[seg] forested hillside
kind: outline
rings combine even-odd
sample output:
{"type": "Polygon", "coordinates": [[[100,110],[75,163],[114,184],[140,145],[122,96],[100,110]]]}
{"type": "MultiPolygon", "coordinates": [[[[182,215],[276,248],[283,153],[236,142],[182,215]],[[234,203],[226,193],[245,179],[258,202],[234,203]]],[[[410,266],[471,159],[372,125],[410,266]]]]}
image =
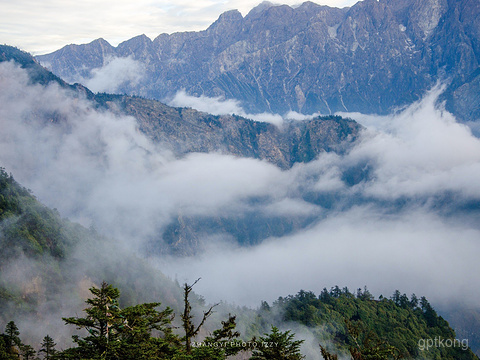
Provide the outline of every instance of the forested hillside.
{"type": "Polygon", "coordinates": [[[0,318],[3,317],[3,311],[8,304],[7,300],[22,306],[31,306],[34,310],[38,298],[54,291],[58,284],[67,281],[61,271],[61,263],[72,251],[73,246],[87,239],[97,239],[99,235],[81,226],[61,218],[57,211],[50,209],[39,203],[29,190],[22,187],[14,179],[4,168],[0,168],[0,273],[5,276],[0,276],[0,318]],[[28,284],[23,284],[14,282],[7,285],[8,269],[11,264],[23,259],[25,267],[31,259],[36,262],[35,272],[30,274],[28,284]]]}
{"type": "MultiPolygon", "coordinates": [[[[287,327],[299,323],[309,327],[319,345],[314,355],[309,348],[309,355],[319,359],[335,360],[339,357],[356,360],[409,359],[477,359],[468,346],[468,340],[456,338],[455,333],[444,319],[438,315],[425,297],[418,298],[414,295],[410,298],[396,290],[391,299],[381,297],[376,301],[368,290],[358,290],[356,295],[338,287],[323,291],[318,297],[311,292],[300,291],[297,295],[278,299],[271,308],[265,301],[257,312],[256,319],[249,327],[248,334],[241,334],[236,328],[236,315],[229,314],[217,330],[206,332],[202,329],[219,304],[211,305],[197,319],[191,303],[192,290],[195,283],[183,285],[183,308],[176,323],[174,311],[158,302],[138,304],[124,307],[119,304],[120,290],[104,282],[100,287],[91,287],[84,314],[62,318],[66,326],[75,326],[79,331],[72,336],[73,347],[59,348],[55,341],[59,334],[46,334],[41,344],[32,344],[22,341],[19,329],[13,320],[6,324],[4,333],[0,335],[0,359],[33,359],[37,353],[47,359],[98,359],[217,360],[237,358],[255,360],[303,360],[302,348],[305,340],[298,338],[292,330],[281,331],[278,327],[287,327]],[[279,311],[283,318],[274,320],[272,313],[279,311]]],[[[237,309],[241,317],[246,310],[237,309]]]]}
{"type": "Polygon", "coordinates": [[[282,315],[282,319],[287,322],[300,322],[315,332],[322,346],[332,353],[345,354],[352,353],[353,358],[357,359],[353,354],[358,351],[366,356],[357,358],[360,359],[381,359],[385,358],[424,359],[477,359],[468,347],[468,339],[457,339],[455,332],[443,318],[439,316],[425,297],[418,297],[414,294],[410,297],[397,291],[390,297],[381,296],[377,299],[366,289],[358,289],[355,294],[344,288],[336,286],[329,291],[325,288],[317,297],[313,292],[301,291],[293,296],[281,297],[270,307],[265,303],[263,307],[263,314],[278,310],[282,315]],[[427,346],[427,339],[443,339],[443,346],[427,346]],[[384,357],[367,357],[366,354],[376,349],[382,352],[384,357]],[[457,340],[454,346],[445,346],[445,339],[450,339],[447,343],[452,344],[457,340]]]}

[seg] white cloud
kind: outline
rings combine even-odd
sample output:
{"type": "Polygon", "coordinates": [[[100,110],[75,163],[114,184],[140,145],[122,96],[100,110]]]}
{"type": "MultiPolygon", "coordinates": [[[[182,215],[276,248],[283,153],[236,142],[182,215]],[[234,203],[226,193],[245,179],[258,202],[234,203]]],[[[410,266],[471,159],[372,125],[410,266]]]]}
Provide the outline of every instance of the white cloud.
{"type": "Polygon", "coordinates": [[[220,97],[211,98],[203,95],[198,97],[188,95],[184,90],[180,90],[168,103],[170,106],[181,107],[190,107],[194,109],[216,115],[235,114],[250,119],[258,121],[271,123],[280,126],[283,124],[283,117],[277,114],[266,113],[250,114],[245,112],[241,106],[240,102],[238,100],[230,99],[223,99],[220,97]]]}
{"type": "MultiPolygon", "coordinates": [[[[384,117],[349,114],[369,127],[356,147],[344,156],[325,154],[309,164],[297,164],[283,177],[286,185],[294,193],[300,187],[304,189],[298,195],[310,192],[335,198],[337,203],[333,211],[320,211],[316,226],[282,238],[273,238],[254,248],[210,249],[201,257],[163,263],[160,268],[178,275],[182,280],[201,276],[204,280],[198,290],[213,300],[225,299],[237,303],[254,305],[263,300],[273,301],[276,297],[294,293],[301,289],[320,291],[324,286],[345,285],[353,289],[367,285],[374,294],[390,296],[394,290],[425,295],[437,304],[464,301],[457,294],[465,294],[469,306],[477,306],[471,299],[479,298],[478,279],[474,276],[480,269],[475,255],[480,247],[478,241],[480,230],[453,210],[454,215],[447,218],[440,216],[434,209],[439,206],[455,209],[456,201],[479,203],[480,140],[472,135],[469,128],[459,123],[436,102],[442,87],[433,90],[422,100],[396,115],[384,117]],[[351,188],[342,180],[346,170],[361,164],[371,167],[372,175],[351,188]],[[400,211],[392,211],[392,204],[401,199],[408,200],[409,204],[400,211]],[[441,199],[445,193],[456,194],[446,203],[441,199]]],[[[293,213],[302,202],[285,200],[271,205],[281,211],[286,204],[293,213]]]]}
{"type": "Polygon", "coordinates": [[[309,290],[319,293],[323,287],[329,288],[334,285],[347,286],[352,290],[367,285],[374,294],[388,296],[396,289],[412,294],[425,295],[435,303],[461,301],[457,294],[464,294],[473,307],[480,293],[476,275],[480,269],[477,259],[479,230],[452,226],[422,210],[398,215],[387,218],[369,208],[361,207],[330,217],[313,228],[292,236],[271,239],[254,248],[236,248],[220,251],[214,248],[207,252],[201,257],[173,260],[162,264],[161,269],[172,275],[176,274],[180,280],[202,277],[202,282],[198,284],[197,292],[207,295],[207,300],[215,301],[222,299],[239,304],[258,305],[261,300],[272,301],[281,296],[297,293],[300,289],[309,290]]]}
{"type": "MultiPolygon", "coordinates": [[[[397,198],[404,195],[409,196],[433,194],[443,191],[457,191],[466,196],[480,196],[480,183],[471,180],[480,176],[480,140],[472,135],[470,128],[462,124],[456,122],[452,115],[434,105],[442,89],[438,87],[430,92],[424,99],[414,104],[400,114],[387,118],[381,118],[381,123],[374,117],[365,123],[369,124],[376,123],[377,130],[370,132],[363,141],[350,155],[353,161],[363,158],[370,158],[376,163],[375,176],[375,182],[365,184],[365,191],[370,195],[391,198],[397,198]]],[[[350,114],[354,119],[356,114],[350,114]]]]}
{"type": "Polygon", "coordinates": [[[107,58],[104,67],[92,69],[90,73],[90,77],[86,79],[78,79],[75,81],[81,83],[94,92],[98,92],[117,93],[122,86],[129,86],[130,88],[138,84],[144,75],[145,71],[145,67],[141,62],[134,60],[130,57],[124,58],[107,58]]]}

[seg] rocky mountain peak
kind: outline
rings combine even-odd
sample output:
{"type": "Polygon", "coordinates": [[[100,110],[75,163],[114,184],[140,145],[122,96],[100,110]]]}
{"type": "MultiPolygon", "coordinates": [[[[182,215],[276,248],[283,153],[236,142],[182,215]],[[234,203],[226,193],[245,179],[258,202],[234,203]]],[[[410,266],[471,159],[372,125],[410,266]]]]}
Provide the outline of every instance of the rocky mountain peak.
{"type": "Polygon", "coordinates": [[[123,43],[116,49],[101,41],[81,46],[71,46],[38,59],[56,74],[67,79],[102,65],[104,56],[130,56],[147,64],[148,74],[140,85],[135,85],[131,92],[151,98],[164,99],[183,89],[189,94],[240,100],[249,113],[271,112],[284,114],[291,110],[310,114],[317,112],[331,114],[340,111],[354,111],[384,114],[419,99],[439,80],[449,79],[453,85],[447,90],[447,108],[464,120],[470,120],[471,112],[466,113],[460,102],[476,103],[474,113],[480,114],[480,102],[476,94],[480,91],[480,76],[476,71],[480,62],[480,6],[478,0],[364,0],[349,8],[338,9],[307,2],[295,8],[264,2],[253,9],[244,17],[236,10],[224,13],[206,31],[162,34],[151,43],[143,37],[123,43]]]}
{"type": "Polygon", "coordinates": [[[207,30],[211,32],[220,31],[220,32],[231,31],[238,27],[242,23],[243,19],[242,14],[238,10],[234,9],[223,13],[219,17],[207,30]]]}
{"type": "Polygon", "coordinates": [[[261,13],[267,9],[271,7],[275,6],[277,5],[269,1],[264,1],[262,2],[251,10],[250,11],[247,15],[248,16],[253,16],[257,15],[261,13]]]}
{"type": "Polygon", "coordinates": [[[411,17],[413,21],[418,27],[422,31],[424,39],[430,36],[439,23],[441,18],[445,14],[448,9],[448,0],[418,0],[414,2],[411,11],[411,17]]]}
{"type": "Polygon", "coordinates": [[[146,55],[150,48],[152,44],[152,40],[144,34],[142,34],[119,44],[116,50],[124,56],[128,56],[131,55],[135,57],[135,58],[139,58],[146,55]]]}

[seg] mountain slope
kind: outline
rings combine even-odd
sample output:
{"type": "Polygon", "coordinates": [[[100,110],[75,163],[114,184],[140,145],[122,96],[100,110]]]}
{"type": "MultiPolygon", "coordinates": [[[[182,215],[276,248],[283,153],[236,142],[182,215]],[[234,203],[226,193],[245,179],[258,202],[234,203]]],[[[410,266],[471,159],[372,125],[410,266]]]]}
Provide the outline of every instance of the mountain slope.
{"type": "Polygon", "coordinates": [[[192,95],[221,96],[228,99],[238,99],[249,113],[269,111],[283,114],[291,110],[307,113],[320,112],[326,114],[342,111],[354,111],[383,114],[416,101],[438,81],[450,81],[452,85],[446,92],[447,107],[463,120],[476,120],[480,103],[477,96],[478,84],[475,74],[479,66],[480,42],[480,5],[475,0],[381,0],[364,0],[349,8],[336,9],[307,2],[296,8],[264,4],[254,9],[244,17],[237,10],[226,12],[206,30],[197,32],[162,34],[152,41],[143,35],[126,41],[115,48],[102,39],[81,46],[69,45],[57,52],[36,57],[55,73],[70,81],[91,76],[91,70],[103,66],[113,57],[131,57],[145,66],[145,74],[140,82],[124,86],[117,91],[159,99],[169,98],[182,88],[192,95]]]}
{"type": "Polygon", "coordinates": [[[324,151],[343,152],[355,141],[362,127],[354,121],[336,116],[318,117],[312,120],[288,122],[280,128],[272,124],[259,122],[233,115],[216,116],[186,108],[174,108],[157,101],[131,96],[110,95],[102,93],[94,95],[91,91],[79,84],[69,85],[45,69],[29,55],[9,46],[0,46],[1,61],[14,61],[31,72],[31,82],[45,85],[53,81],[66,88],[72,89],[75,96],[83,96],[94,101],[97,107],[109,110],[119,115],[130,115],[136,119],[139,130],[155,142],[161,144],[178,155],[194,152],[214,152],[267,160],[282,168],[288,168],[297,162],[308,162],[324,151]]]}
{"type": "Polygon", "coordinates": [[[188,108],[173,108],[160,102],[136,97],[98,94],[94,96],[98,103],[112,111],[133,116],[137,121],[139,129],[155,142],[164,145],[179,155],[191,152],[216,152],[238,156],[267,160],[284,169],[291,167],[294,163],[311,161],[322,152],[334,151],[340,153],[349,148],[358,136],[361,126],[352,120],[334,116],[318,117],[311,120],[286,122],[280,127],[269,123],[259,122],[233,115],[215,116],[188,108]]]}
{"type": "MultiPolygon", "coordinates": [[[[106,109],[114,109],[120,114],[125,114],[128,104],[129,113],[133,115],[137,114],[136,117],[141,120],[143,115],[145,116],[145,120],[150,119],[144,126],[146,133],[149,128],[151,131],[149,136],[153,137],[157,136],[165,136],[166,139],[173,138],[172,144],[174,144],[178,141],[188,140],[187,145],[196,146],[196,141],[197,129],[199,129],[210,137],[215,138],[215,134],[217,133],[229,135],[228,127],[226,125],[230,126],[230,121],[236,121],[235,129],[245,129],[246,134],[252,134],[253,139],[247,141],[248,137],[242,138],[243,145],[240,147],[233,146],[229,151],[238,151],[238,154],[242,154],[251,149],[255,149],[254,144],[258,143],[257,138],[261,135],[263,130],[268,133],[267,129],[272,129],[270,133],[271,135],[270,140],[274,142],[274,127],[266,126],[263,124],[235,117],[228,118],[218,117],[210,117],[209,115],[203,114],[187,109],[177,109],[164,107],[160,104],[152,101],[148,101],[140,98],[116,96],[112,96],[100,94],[93,97],[96,99],[96,103],[88,102],[88,111],[90,111],[96,107],[95,110],[99,110],[97,115],[106,109]],[[168,121],[172,121],[172,124],[180,124],[185,126],[185,128],[181,128],[181,130],[170,134],[166,132],[168,121]],[[173,114],[177,111],[178,117],[173,119],[169,115],[164,118],[159,115],[161,111],[173,114]],[[211,133],[207,133],[209,128],[217,129],[211,133]],[[157,134],[155,126],[159,126],[160,131],[157,134]],[[195,116],[195,121],[189,121],[192,116],[195,116]],[[204,125],[210,123],[211,121],[212,125],[206,126],[204,125]],[[146,116],[151,112],[150,116],[146,116]],[[218,120],[218,124],[214,123],[218,120]]],[[[80,248],[80,252],[84,255],[80,260],[72,263],[69,263],[60,269],[71,269],[75,271],[83,266],[83,268],[87,274],[94,274],[99,277],[105,275],[108,279],[113,279],[112,282],[118,283],[124,281],[130,281],[136,284],[137,287],[129,293],[133,296],[137,293],[144,293],[146,289],[150,289],[155,276],[155,272],[148,272],[142,264],[138,265],[137,261],[132,263],[130,256],[124,257],[125,254],[119,254],[116,252],[121,250],[121,246],[114,242],[108,242],[108,241],[100,246],[94,248],[99,251],[92,251],[92,243],[86,242],[85,246],[80,248]],[[148,276],[142,275],[141,277],[137,276],[138,273],[147,273],[148,276]],[[140,280],[146,282],[141,284],[138,283],[140,280]],[[132,271],[133,268],[137,271],[132,271]]],[[[241,219],[239,222],[238,218],[246,212],[242,212],[239,216],[238,212],[235,213],[236,218],[232,221],[221,219],[217,221],[219,219],[210,217],[205,222],[202,218],[190,219],[186,219],[180,215],[178,219],[168,231],[166,231],[166,238],[175,240],[175,244],[183,242],[185,244],[185,238],[182,238],[182,235],[191,231],[192,235],[198,234],[198,225],[203,226],[208,225],[207,230],[217,230],[214,226],[221,229],[220,233],[227,228],[232,229],[230,233],[237,235],[245,234],[245,231],[251,231],[252,229],[251,225],[257,226],[257,223],[263,222],[262,218],[257,216],[260,211],[252,214],[251,218],[244,221],[241,219]],[[185,227],[185,220],[190,222],[185,227]]],[[[295,226],[289,226],[289,224],[285,222],[281,222],[279,227],[275,222],[279,219],[275,217],[270,224],[266,223],[266,231],[263,232],[261,236],[267,237],[272,235],[279,236],[289,231],[295,230],[295,226]],[[271,231],[271,227],[275,230],[281,229],[280,235],[279,232],[271,231]],[[273,227],[274,224],[276,228],[273,227]]],[[[292,156],[300,161],[304,160],[307,161],[311,156],[316,154],[308,150],[312,148],[312,135],[307,136],[308,131],[305,131],[305,136],[300,138],[304,139],[296,148],[300,150],[301,157],[292,156]]],[[[337,133],[341,136],[346,127],[341,124],[345,124],[348,129],[349,124],[355,127],[355,123],[354,123],[336,118],[325,119],[318,119],[312,122],[315,126],[323,124],[330,124],[333,130],[337,129],[341,130],[337,133]]],[[[27,112],[28,118],[32,114],[46,115],[44,120],[48,120],[48,125],[52,127],[52,128],[58,125],[58,123],[62,121],[62,117],[53,117],[54,122],[48,114],[44,114],[41,112],[32,111],[34,112],[27,112]]],[[[261,203],[263,199],[253,196],[247,197],[245,202],[246,208],[252,203],[261,203]]],[[[354,173],[347,179],[342,178],[341,180],[350,185],[354,185],[362,180],[357,180],[354,173]]],[[[355,162],[355,164],[350,164],[349,166],[355,165],[357,168],[359,165],[362,171],[368,172],[368,164],[364,164],[355,162]]],[[[230,138],[226,137],[225,141],[232,141],[234,140],[243,133],[236,130],[230,138]]],[[[308,128],[309,121],[302,123],[298,123],[298,129],[303,129],[308,128]]],[[[25,262],[21,258],[19,263],[22,267],[27,269],[26,271],[30,273],[35,273],[25,266],[25,262]]],[[[329,196],[336,197],[336,193],[327,188],[325,191],[327,192],[329,196]]],[[[140,219],[144,213],[135,213],[131,218],[140,219]]],[[[58,304],[58,302],[42,302],[43,305],[50,306],[52,304],[58,304]]],[[[256,157],[256,156],[260,157],[259,152],[253,152],[248,156],[256,157]]],[[[305,228],[305,222],[297,225],[297,228],[305,228]]],[[[37,289],[36,284],[34,281],[29,288],[37,289]]],[[[355,133],[347,135],[347,140],[353,138],[355,133]]],[[[83,279],[75,278],[74,284],[77,284],[83,279]]],[[[112,215],[116,216],[122,212],[118,212],[112,211],[112,215]]],[[[169,128],[173,131],[178,127],[173,125],[169,128]]],[[[155,297],[158,292],[153,294],[148,290],[148,294],[155,297]]],[[[32,120],[41,120],[43,119],[33,116],[32,120]]],[[[212,148],[222,152],[222,149],[214,146],[212,148]]],[[[89,113],[87,112],[80,112],[81,117],[89,113]]],[[[280,205],[273,201],[270,205],[277,206],[280,205]]],[[[181,146],[179,151],[185,149],[185,144],[181,146]]],[[[319,148],[319,151],[328,150],[328,149],[319,148]]],[[[58,187],[58,189],[55,189],[57,193],[62,187],[58,187]]],[[[346,253],[338,255],[343,258],[346,253]]],[[[127,206],[131,206],[131,202],[127,202],[127,206]]],[[[39,104],[39,108],[43,109],[42,104],[39,104]]],[[[145,203],[141,202],[142,207],[145,207],[145,203]]],[[[126,212],[127,216],[133,212],[126,212]]],[[[201,145],[206,147],[207,150],[211,150],[205,145],[201,145]]],[[[339,160],[332,156],[334,161],[339,160]]],[[[73,117],[75,121],[80,119],[73,117]]],[[[284,149],[290,149],[288,145],[284,149]]],[[[103,195],[100,191],[97,195],[103,195]]],[[[301,203],[301,206],[305,206],[305,203],[301,203]]],[[[59,285],[55,281],[54,286],[59,285]]],[[[7,68],[11,69],[14,67],[10,66],[7,68]]],[[[271,164],[267,166],[274,168],[271,164]]],[[[230,156],[227,160],[232,160],[230,156]]],[[[127,217],[122,217],[122,219],[127,219],[127,217]]],[[[55,107],[51,107],[50,109],[55,109],[55,107]]],[[[288,165],[290,163],[286,162],[284,163],[288,165]]],[[[131,187],[127,190],[133,190],[131,187]]],[[[158,240],[155,237],[154,242],[158,240]]],[[[285,215],[290,218],[289,214],[285,215]]],[[[191,244],[187,243],[186,247],[191,244]]],[[[320,131],[317,135],[321,135],[320,131]]],[[[326,136],[328,140],[330,136],[326,136]]],[[[277,159],[281,159],[280,155],[277,159]]],[[[277,168],[278,171],[277,176],[280,172],[277,168]]],[[[154,219],[154,221],[158,221],[158,219],[154,219]]],[[[190,237],[194,239],[194,235],[190,237]]],[[[158,241],[154,245],[158,245],[158,241]]],[[[295,150],[295,147],[290,148],[295,150]]],[[[2,275],[5,274],[2,270],[2,275]]],[[[78,109],[74,107],[73,110],[78,109]]],[[[292,172],[296,170],[295,167],[292,172]]],[[[218,137],[222,138],[223,135],[218,137]]],[[[100,177],[95,180],[101,179],[100,177]]],[[[117,134],[113,134],[115,137],[117,134]]],[[[216,143],[217,145],[222,143],[216,143]]],[[[134,208],[136,211],[138,208],[134,208]]],[[[17,104],[17,102],[12,103],[17,104]]],[[[146,198],[141,198],[142,200],[146,198]]],[[[125,208],[120,209],[124,210],[125,208]]]]}
{"type": "Polygon", "coordinates": [[[387,350],[390,345],[396,349],[386,357],[371,357],[375,359],[383,358],[425,359],[479,359],[469,347],[468,338],[460,338],[450,326],[433,308],[425,297],[417,298],[414,294],[409,298],[397,290],[389,300],[381,296],[377,301],[367,289],[358,289],[356,294],[351,294],[347,288],[340,289],[337,285],[329,290],[325,289],[317,297],[313,292],[301,291],[293,296],[281,297],[270,306],[265,306],[259,315],[267,318],[270,312],[280,311],[283,320],[299,322],[311,329],[315,329],[319,343],[345,358],[351,358],[347,355],[353,348],[361,351],[364,356],[358,358],[368,358],[368,351],[387,350]],[[433,339],[437,339],[435,347],[433,339]],[[449,345],[445,346],[446,339],[449,345]]]}

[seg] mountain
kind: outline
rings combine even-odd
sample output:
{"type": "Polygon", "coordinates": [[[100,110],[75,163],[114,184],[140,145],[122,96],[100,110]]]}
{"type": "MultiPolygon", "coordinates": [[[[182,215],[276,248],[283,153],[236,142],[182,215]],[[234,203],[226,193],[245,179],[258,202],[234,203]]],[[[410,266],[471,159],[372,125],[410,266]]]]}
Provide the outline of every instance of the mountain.
{"type": "Polygon", "coordinates": [[[479,359],[468,347],[468,340],[461,340],[445,319],[438,315],[425,297],[418,298],[414,293],[410,298],[396,290],[390,298],[380,296],[377,300],[366,288],[357,290],[355,295],[346,288],[341,289],[336,285],[328,291],[325,287],[318,296],[309,291],[301,291],[293,296],[281,297],[270,306],[266,302],[260,312],[257,323],[261,323],[262,316],[268,317],[270,312],[280,312],[284,321],[299,322],[305,326],[313,329],[323,326],[323,331],[319,331],[319,343],[344,358],[363,359],[368,357],[368,351],[383,350],[384,357],[373,355],[372,359],[479,359]],[[456,345],[448,347],[436,346],[427,346],[425,339],[457,339],[456,345]],[[352,350],[356,349],[365,354],[355,357],[352,350]]]}
{"type": "Polygon", "coordinates": [[[93,93],[80,84],[77,83],[73,85],[69,84],[43,67],[37,60],[28,53],[22,51],[14,47],[6,45],[0,45],[0,62],[7,62],[11,61],[27,71],[31,84],[39,84],[45,86],[53,82],[65,89],[73,90],[72,94],[75,94],[79,96],[85,96],[86,98],[93,99],[93,93]]]}
{"type": "Polygon", "coordinates": [[[479,66],[480,44],[480,4],[475,0],[364,0],[349,8],[338,9],[307,2],[295,8],[284,5],[261,4],[244,16],[235,10],[224,13],[206,31],[162,34],[152,41],[143,34],[114,47],[101,38],[85,45],[69,45],[53,53],[36,57],[39,61],[58,75],[70,81],[90,77],[92,69],[100,68],[114,57],[129,57],[141,63],[146,71],[141,81],[119,87],[120,92],[163,100],[172,97],[177,91],[185,89],[188,94],[239,100],[249,113],[268,112],[284,114],[291,110],[308,114],[319,112],[327,114],[343,111],[384,114],[417,100],[440,80],[449,84],[444,96],[448,109],[464,121],[475,120],[480,117],[480,70],[479,66]]]}
{"type": "MultiPolygon", "coordinates": [[[[134,96],[102,94],[96,94],[79,84],[69,85],[52,74],[27,54],[9,46],[0,46],[3,61],[13,61],[32,72],[71,91],[72,96],[88,98],[99,111],[108,111],[119,116],[133,116],[139,131],[160,147],[170,151],[179,158],[190,153],[217,153],[239,157],[265,160],[277,166],[283,170],[291,168],[295,163],[305,163],[315,159],[319,154],[326,152],[343,153],[352,147],[363,127],[352,120],[330,115],[303,121],[287,121],[281,126],[255,121],[234,115],[217,116],[187,108],[174,108],[157,101],[134,96]]],[[[179,211],[168,226],[152,240],[150,246],[153,253],[173,251],[179,255],[193,254],[204,246],[197,240],[202,234],[223,233],[233,236],[239,244],[256,244],[267,238],[291,233],[312,223],[316,217],[311,215],[278,215],[274,216],[255,210],[242,215],[204,216],[189,217],[179,211]],[[159,245],[163,243],[169,244],[167,248],[159,245]]],[[[45,122],[51,118],[62,124],[62,117],[54,112],[44,114],[45,122]]],[[[30,75],[31,82],[45,85],[49,82],[40,82],[30,75]]]]}
{"type": "MultiPolygon", "coordinates": [[[[172,108],[155,101],[133,96],[94,94],[80,85],[70,86],[52,75],[29,57],[13,48],[0,47],[3,61],[22,59],[19,64],[29,72],[42,74],[53,79],[43,82],[30,78],[36,89],[42,88],[39,84],[50,90],[58,86],[67,89],[76,100],[82,97],[90,99],[88,111],[113,112],[117,114],[134,116],[138,129],[159,144],[166,144],[179,158],[192,151],[219,152],[268,160],[282,168],[288,168],[298,162],[307,162],[323,151],[343,151],[351,146],[362,127],[352,121],[333,116],[316,118],[310,121],[286,123],[283,128],[234,116],[214,116],[184,108],[172,108]]],[[[55,211],[46,209],[23,217],[24,212],[9,214],[8,218],[3,220],[2,225],[17,224],[17,219],[33,220],[31,228],[17,227],[17,232],[5,232],[16,235],[6,240],[2,253],[8,254],[8,249],[13,248],[19,255],[8,258],[13,262],[2,262],[2,297],[8,300],[14,314],[19,307],[25,306],[36,315],[25,320],[31,330],[39,327],[30,325],[32,319],[48,324],[41,312],[36,312],[38,304],[43,309],[59,308],[72,311],[72,295],[78,300],[82,293],[92,280],[97,281],[103,278],[115,284],[135,284],[125,288],[130,300],[145,295],[155,299],[168,297],[173,303],[178,297],[178,289],[140,260],[132,257],[132,251],[125,249],[114,240],[98,236],[93,229],[78,228],[87,238],[80,241],[75,237],[65,239],[68,252],[63,252],[57,233],[69,228],[68,221],[63,222],[55,211]],[[38,229],[45,226],[45,236],[38,229]],[[47,213],[47,220],[36,220],[42,218],[47,213]],[[47,221],[49,217],[53,217],[53,222],[47,221]]],[[[199,244],[194,243],[202,231],[210,234],[218,232],[232,234],[246,244],[254,244],[270,236],[280,236],[308,226],[313,219],[303,218],[295,219],[290,216],[269,218],[258,211],[245,215],[245,210],[231,218],[226,216],[186,217],[180,213],[160,236],[183,255],[199,244]]],[[[37,121],[51,128],[62,124],[64,113],[55,114],[39,111],[27,112],[32,124],[37,121]]],[[[350,186],[360,183],[356,172],[345,174],[342,167],[342,180],[350,186]]],[[[346,165],[368,173],[368,164],[356,163],[346,165]]],[[[264,201],[261,197],[251,196],[245,202],[246,206],[264,201]]],[[[153,238],[150,245],[156,252],[160,251],[158,238],[153,238]]],[[[43,108],[40,103],[38,108],[53,111],[56,104],[43,108]]],[[[18,190],[19,195],[27,197],[28,190],[18,190]]],[[[324,195],[320,192],[312,194],[305,192],[306,197],[324,195]]],[[[328,196],[336,197],[336,193],[327,188],[328,196]]],[[[4,174],[7,183],[13,181],[12,177],[4,174]]],[[[349,254],[346,250],[338,254],[339,258],[349,254]]],[[[315,183],[317,174],[308,174],[315,183]]],[[[323,205],[328,199],[315,199],[323,205]]],[[[9,311],[2,311],[4,321],[9,311]]],[[[135,214],[136,219],[141,219],[141,214],[135,214]]],[[[39,210],[45,208],[38,203],[39,210]]],[[[9,204],[4,212],[12,208],[9,204]]],[[[66,132],[73,130],[67,126],[66,132]]],[[[314,310],[307,306],[307,311],[314,310]]],[[[61,193],[62,189],[54,189],[61,193]]]]}
{"type": "Polygon", "coordinates": [[[46,85],[53,81],[64,88],[72,90],[73,96],[82,96],[94,102],[98,108],[106,109],[119,115],[130,115],[136,119],[139,130],[156,143],[161,144],[178,155],[194,152],[214,152],[267,160],[284,169],[291,167],[295,162],[308,162],[322,152],[328,151],[343,152],[355,141],[362,127],[354,121],[336,116],[317,117],[312,120],[287,122],[281,127],[268,123],[255,121],[234,115],[213,115],[188,108],[175,108],[160,102],[135,96],[114,95],[102,93],[94,94],[88,89],[78,83],[70,85],[44,68],[30,55],[12,47],[3,45],[0,49],[0,61],[13,61],[28,70],[31,82],[46,85]]]}
{"type": "Polygon", "coordinates": [[[304,121],[287,121],[280,127],[270,123],[254,121],[235,115],[213,115],[188,108],[174,108],[157,101],[137,97],[102,94],[96,94],[95,98],[96,102],[114,112],[135,117],[140,131],[156,143],[166,146],[178,155],[194,152],[210,153],[215,152],[243,157],[267,160],[283,169],[289,168],[297,162],[307,162],[315,159],[318,154],[331,151],[342,153],[352,145],[362,127],[353,120],[331,115],[304,121]]]}

